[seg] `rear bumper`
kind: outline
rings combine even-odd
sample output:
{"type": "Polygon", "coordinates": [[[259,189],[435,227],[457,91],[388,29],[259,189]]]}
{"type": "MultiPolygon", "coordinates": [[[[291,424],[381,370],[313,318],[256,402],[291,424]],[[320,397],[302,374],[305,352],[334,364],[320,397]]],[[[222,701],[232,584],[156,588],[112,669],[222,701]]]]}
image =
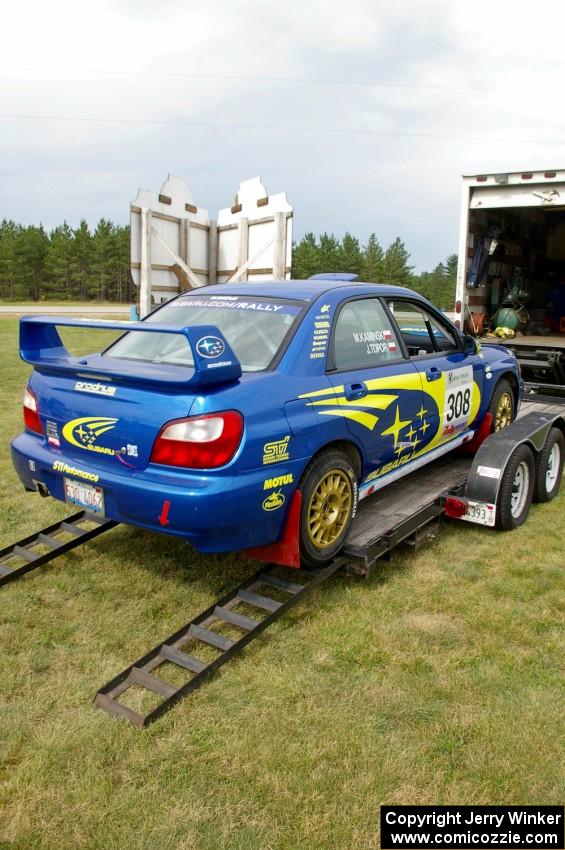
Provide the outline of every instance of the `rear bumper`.
{"type": "MultiPolygon", "coordinates": [[[[283,487],[284,500],[279,509],[266,511],[262,506],[265,499],[264,482],[273,467],[246,471],[226,470],[214,474],[179,471],[164,467],[150,466],[141,471],[103,468],[70,458],[49,448],[42,438],[25,432],[12,441],[12,458],[15,469],[23,485],[28,489],[37,490],[37,483],[43,484],[54,498],[65,502],[63,478],[67,477],[90,484],[95,483],[104,489],[105,516],[116,521],[184,538],[202,552],[221,552],[266,545],[278,540],[283,530],[287,511],[296,485],[283,487]],[[74,474],[54,469],[56,462],[66,463],[75,470],[74,474]],[[160,523],[165,500],[169,502],[166,526],[160,523]]],[[[297,468],[293,478],[297,485],[301,471],[297,468]]],[[[284,473],[291,472],[293,464],[285,464],[284,473]]]]}

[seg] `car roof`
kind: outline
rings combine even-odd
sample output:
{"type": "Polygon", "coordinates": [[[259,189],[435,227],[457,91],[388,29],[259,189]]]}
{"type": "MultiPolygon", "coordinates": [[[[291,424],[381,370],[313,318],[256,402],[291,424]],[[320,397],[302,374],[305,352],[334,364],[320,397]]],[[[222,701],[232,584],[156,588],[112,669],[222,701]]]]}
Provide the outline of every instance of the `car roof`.
{"type": "MultiPolygon", "coordinates": [[[[311,302],[325,292],[339,290],[343,290],[344,295],[350,294],[363,294],[367,291],[381,296],[400,295],[419,295],[411,290],[406,288],[387,284],[365,283],[360,281],[345,282],[341,280],[321,279],[270,281],[262,281],[239,283],[212,284],[204,287],[207,295],[222,295],[228,292],[233,295],[261,297],[294,298],[311,302]]],[[[200,289],[182,292],[182,296],[189,295],[201,294],[200,289]]]]}

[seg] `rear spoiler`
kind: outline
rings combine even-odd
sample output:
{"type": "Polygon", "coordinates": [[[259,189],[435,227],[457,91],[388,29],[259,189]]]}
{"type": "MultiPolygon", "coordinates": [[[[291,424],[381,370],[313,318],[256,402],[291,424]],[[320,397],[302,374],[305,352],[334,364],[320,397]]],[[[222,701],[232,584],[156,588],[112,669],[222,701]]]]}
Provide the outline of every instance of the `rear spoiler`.
{"type": "Polygon", "coordinates": [[[181,327],[153,322],[119,322],[103,320],[72,319],[62,316],[27,316],[20,319],[20,357],[40,372],[71,373],[102,378],[116,378],[138,383],[152,383],[179,388],[183,387],[204,386],[237,380],[242,374],[241,366],[231,347],[219,329],[213,325],[205,325],[181,327]],[[97,354],[73,358],[63,343],[56,327],[63,327],[84,328],[127,332],[162,333],[184,336],[192,352],[194,367],[131,360],[97,354]]]}

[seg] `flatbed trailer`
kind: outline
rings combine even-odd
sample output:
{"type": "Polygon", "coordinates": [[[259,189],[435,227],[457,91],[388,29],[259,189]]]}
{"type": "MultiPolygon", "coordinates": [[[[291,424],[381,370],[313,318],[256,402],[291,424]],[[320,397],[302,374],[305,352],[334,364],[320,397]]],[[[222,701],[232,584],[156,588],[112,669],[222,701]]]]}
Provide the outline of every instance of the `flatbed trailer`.
{"type": "MultiPolygon", "coordinates": [[[[399,543],[416,547],[438,534],[442,517],[463,518],[493,526],[499,499],[510,492],[504,481],[507,472],[514,476],[511,460],[517,451],[525,449],[538,459],[555,429],[565,435],[565,406],[527,401],[522,404],[517,420],[507,428],[485,439],[475,455],[456,453],[432,463],[363,500],[341,554],[324,568],[304,570],[268,564],[119,673],[97,691],[94,700],[97,707],[126,719],[139,728],[148,725],[201,685],[216,671],[312,590],[341,569],[355,575],[368,576],[379,559],[386,558],[399,543]],[[141,687],[159,696],[159,703],[146,714],[139,713],[120,699],[132,687],[141,687]],[[174,686],[155,673],[162,664],[174,664],[186,673],[187,679],[181,686],[174,686]],[[204,661],[198,657],[198,646],[203,644],[217,653],[211,661],[204,661]],[[473,520],[468,511],[470,505],[481,505],[485,520],[473,520]],[[232,630],[229,637],[225,632],[225,626],[232,630]]],[[[102,522],[82,512],[12,545],[0,551],[0,585],[8,583],[117,525],[111,521],[102,522]]],[[[559,484],[564,452],[560,455],[559,484]]]]}
{"type": "MultiPolygon", "coordinates": [[[[344,548],[341,554],[348,560],[347,571],[363,575],[368,574],[378,559],[387,555],[398,543],[407,543],[417,548],[421,543],[434,538],[439,528],[439,523],[445,512],[445,503],[447,496],[458,497],[464,495],[470,472],[475,462],[475,455],[457,453],[442,458],[383,489],[361,503],[344,548]]],[[[565,416],[564,405],[528,401],[522,403],[516,422],[522,421],[529,415],[565,416]]]]}

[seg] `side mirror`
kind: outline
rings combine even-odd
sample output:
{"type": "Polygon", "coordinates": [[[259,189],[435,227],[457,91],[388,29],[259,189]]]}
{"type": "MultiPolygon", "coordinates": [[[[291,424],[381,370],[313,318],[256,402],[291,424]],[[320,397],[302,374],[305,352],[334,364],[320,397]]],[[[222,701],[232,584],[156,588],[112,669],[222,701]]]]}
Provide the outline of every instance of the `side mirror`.
{"type": "Polygon", "coordinates": [[[463,350],[466,355],[471,355],[476,354],[478,350],[477,346],[477,342],[473,336],[466,334],[463,337],[463,350]]]}

